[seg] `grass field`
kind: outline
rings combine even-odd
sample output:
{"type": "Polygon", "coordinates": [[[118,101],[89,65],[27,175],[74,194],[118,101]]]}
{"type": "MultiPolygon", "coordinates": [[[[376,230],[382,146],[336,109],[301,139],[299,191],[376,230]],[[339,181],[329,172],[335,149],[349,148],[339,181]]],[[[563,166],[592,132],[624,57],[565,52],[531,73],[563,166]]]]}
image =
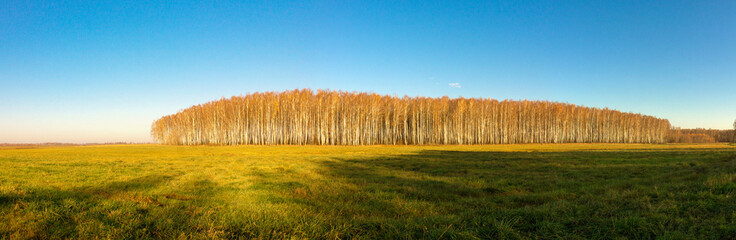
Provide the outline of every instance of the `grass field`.
{"type": "Polygon", "coordinates": [[[424,146],[196,146],[125,145],[27,148],[0,147],[0,236],[11,239],[40,238],[272,238],[379,239],[410,238],[428,239],[605,238],[736,239],[736,146],[723,144],[697,145],[559,144],[551,145],[424,146]]]}

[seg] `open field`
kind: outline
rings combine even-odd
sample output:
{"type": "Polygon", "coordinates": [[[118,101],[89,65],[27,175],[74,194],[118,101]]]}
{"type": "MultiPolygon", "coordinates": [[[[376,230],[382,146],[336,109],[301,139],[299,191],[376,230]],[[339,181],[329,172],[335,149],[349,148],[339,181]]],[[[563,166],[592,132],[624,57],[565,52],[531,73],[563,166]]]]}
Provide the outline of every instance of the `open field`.
{"type": "Polygon", "coordinates": [[[192,146],[122,145],[24,148],[0,147],[0,237],[5,238],[323,238],[331,239],[376,238],[472,239],[477,238],[650,238],[654,237],[723,239],[736,238],[736,146],[724,144],[689,145],[579,144],[531,145],[432,146],[192,146]]]}

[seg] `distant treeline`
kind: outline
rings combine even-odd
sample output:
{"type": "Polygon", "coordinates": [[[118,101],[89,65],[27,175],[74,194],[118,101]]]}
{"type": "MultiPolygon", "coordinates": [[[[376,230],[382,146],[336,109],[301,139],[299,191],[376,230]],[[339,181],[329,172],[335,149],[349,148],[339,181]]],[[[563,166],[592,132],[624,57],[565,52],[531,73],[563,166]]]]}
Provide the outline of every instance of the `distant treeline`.
{"type": "Polygon", "coordinates": [[[155,141],[166,144],[314,144],[337,145],[392,144],[495,144],[530,143],[666,143],[670,125],[667,120],[639,114],[628,113],[612,110],[577,106],[572,104],[544,101],[500,101],[491,99],[465,98],[396,97],[372,93],[319,90],[315,92],[306,89],[281,92],[264,92],[226,98],[191,107],[174,114],[162,117],[153,123],[151,132],[155,141]]]}
{"type": "Polygon", "coordinates": [[[668,142],[673,143],[705,143],[728,142],[736,142],[736,134],[734,130],[705,129],[700,128],[694,129],[686,129],[674,128],[670,130],[668,138],[668,142]]]}
{"type": "Polygon", "coordinates": [[[71,143],[51,142],[48,142],[44,143],[0,143],[0,147],[28,147],[51,146],[79,146],[102,145],[113,145],[134,144],[147,144],[145,143],[123,142],[115,142],[93,143],[71,143]]]}
{"type": "Polygon", "coordinates": [[[77,146],[82,144],[68,143],[64,143],[48,142],[46,143],[0,143],[0,147],[17,147],[36,146],[77,146]]]}

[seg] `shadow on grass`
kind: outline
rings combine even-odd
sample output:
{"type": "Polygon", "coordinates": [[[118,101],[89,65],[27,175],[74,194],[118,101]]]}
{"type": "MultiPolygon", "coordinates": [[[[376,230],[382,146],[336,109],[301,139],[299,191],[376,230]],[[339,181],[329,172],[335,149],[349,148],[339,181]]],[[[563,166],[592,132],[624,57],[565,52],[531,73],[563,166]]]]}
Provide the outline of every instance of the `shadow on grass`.
{"type": "MultiPolygon", "coordinates": [[[[100,186],[74,188],[66,190],[50,188],[33,189],[27,192],[11,193],[0,196],[0,207],[13,209],[17,212],[27,212],[34,218],[32,222],[14,221],[17,226],[9,226],[10,232],[1,233],[4,237],[11,232],[18,238],[38,238],[45,239],[98,237],[101,232],[116,228],[108,238],[174,238],[180,234],[181,226],[192,226],[191,220],[205,212],[201,208],[208,200],[215,187],[211,181],[199,180],[186,183],[187,189],[176,189],[158,194],[155,191],[176,178],[175,176],[161,175],[149,175],[122,181],[113,181],[100,186]]],[[[189,232],[189,236],[198,236],[197,231],[189,232]]]]}
{"type": "Polygon", "coordinates": [[[728,236],[733,230],[714,228],[723,223],[729,213],[719,210],[736,206],[723,201],[725,196],[734,192],[717,191],[704,185],[709,177],[733,173],[734,152],[730,151],[658,152],[627,151],[571,152],[477,152],[426,150],[415,154],[348,159],[338,158],[321,163],[326,175],[333,177],[335,181],[355,186],[359,191],[344,190],[344,194],[330,197],[330,206],[365,228],[348,234],[347,238],[379,232],[375,237],[401,238],[512,238],[556,236],[591,238],[613,238],[618,237],[649,238],[671,234],[675,236],[728,236]],[[360,217],[366,215],[383,220],[361,222],[360,217]],[[393,232],[383,231],[387,222],[394,222],[393,232]],[[692,219],[694,213],[700,213],[702,218],[692,219]],[[693,230],[693,225],[703,228],[693,230]]]}
{"type": "Polygon", "coordinates": [[[733,182],[736,158],[733,151],[655,151],[501,152],[481,152],[427,150],[409,154],[345,158],[338,155],[328,160],[311,161],[303,160],[305,164],[318,164],[318,173],[305,173],[279,166],[245,174],[253,178],[233,186],[221,186],[209,180],[210,175],[182,180],[180,176],[154,174],[122,181],[110,181],[100,186],[59,189],[48,188],[4,190],[0,195],[0,210],[8,210],[13,226],[0,227],[0,236],[14,238],[297,238],[435,239],[580,238],[701,238],[726,238],[736,235],[733,211],[736,207],[732,197],[736,188],[733,182]],[[231,196],[254,201],[240,206],[218,208],[217,204],[238,202],[212,198],[212,195],[231,196]],[[231,210],[234,214],[223,213],[221,209],[231,210]]]}

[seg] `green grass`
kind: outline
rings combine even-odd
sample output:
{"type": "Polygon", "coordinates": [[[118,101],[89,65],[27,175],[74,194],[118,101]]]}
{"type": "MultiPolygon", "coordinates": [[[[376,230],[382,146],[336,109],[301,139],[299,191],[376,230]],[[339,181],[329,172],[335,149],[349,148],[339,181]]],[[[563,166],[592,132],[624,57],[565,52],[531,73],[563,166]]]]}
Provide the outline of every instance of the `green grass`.
{"type": "Polygon", "coordinates": [[[647,239],[656,237],[668,239],[736,239],[736,147],[725,144],[695,145],[575,144],[553,145],[425,146],[196,146],[123,145],[74,147],[0,148],[0,237],[12,239],[41,238],[261,238],[386,239],[407,238],[430,239],[519,238],[568,239],[613,238],[647,239]]]}

